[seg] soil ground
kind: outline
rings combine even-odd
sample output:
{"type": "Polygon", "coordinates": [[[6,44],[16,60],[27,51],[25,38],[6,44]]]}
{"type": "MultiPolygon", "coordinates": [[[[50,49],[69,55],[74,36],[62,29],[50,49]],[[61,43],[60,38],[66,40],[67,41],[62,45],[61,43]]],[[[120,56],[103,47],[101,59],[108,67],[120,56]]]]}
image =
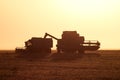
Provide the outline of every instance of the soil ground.
{"type": "MultiPolygon", "coordinates": [[[[73,55],[68,56],[64,55],[60,56],[54,56],[50,55],[46,57],[42,58],[39,58],[39,55],[32,57],[27,57],[30,55],[24,56],[24,57],[11,51],[0,51],[0,80],[120,80],[120,50],[102,50],[92,53],[87,53],[83,55],[77,56],[77,57],[73,55]]],[[[67,54],[69,54],[68,52],[67,54]]],[[[54,55],[56,55],[55,53],[54,55]]]]}

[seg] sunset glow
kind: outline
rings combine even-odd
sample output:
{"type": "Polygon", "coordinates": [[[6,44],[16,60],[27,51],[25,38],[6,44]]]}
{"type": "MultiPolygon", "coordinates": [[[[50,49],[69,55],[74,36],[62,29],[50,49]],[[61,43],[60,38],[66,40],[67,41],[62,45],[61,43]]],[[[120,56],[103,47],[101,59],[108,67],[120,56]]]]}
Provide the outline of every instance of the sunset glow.
{"type": "Polygon", "coordinates": [[[79,13],[83,11],[83,12],[86,11],[90,13],[94,13],[98,11],[102,11],[104,9],[105,5],[104,6],[105,1],[101,0],[59,0],[57,3],[58,7],[62,7],[60,8],[66,11],[77,11],[79,13]]]}
{"type": "MultiPolygon", "coordinates": [[[[61,35],[63,31],[68,30],[76,30],[80,35],[84,36],[88,40],[99,40],[101,43],[101,49],[120,49],[120,36],[119,38],[120,30],[120,0],[1,0],[0,3],[0,38],[1,36],[0,45],[0,49],[13,49],[18,46],[24,46],[24,42],[32,37],[43,37],[45,32],[47,32],[57,37],[57,38],[61,38],[61,35]]],[[[56,45],[56,43],[53,44],[56,45]]]]}

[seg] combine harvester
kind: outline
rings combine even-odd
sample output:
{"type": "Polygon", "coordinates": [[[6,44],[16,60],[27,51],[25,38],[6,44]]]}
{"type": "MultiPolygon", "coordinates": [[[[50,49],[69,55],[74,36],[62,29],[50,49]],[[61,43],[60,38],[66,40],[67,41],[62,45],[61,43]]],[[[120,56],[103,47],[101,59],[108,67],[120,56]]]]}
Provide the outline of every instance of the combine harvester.
{"type": "Polygon", "coordinates": [[[60,53],[69,52],[76,53],[76,52],[80,53],[84,53],[86,51],[95,51],[99,49],[100,47],[100,42],[95,40],[85,40],[84,36],[80,36],[76,31],[64,31],[62,35],[62,39],[59,39],[47,33],[46,32],[44,38],[45,40],[47,36],[51,36],[50,37],[55,39],[56,41],[57,39],[57,46],[56,44],[57,50],[57,52],[60,53]]]}
{"type": "Polygon", "coordinates": [[[91,40],[85,40],[84,36],[80,36],[76,31],[63,31],[62,37],[63,38],[59,39],[47,33],[45,33],[44,38],[40,38],[34,37],[31,39],[25,42],[25,47],[24,49],[16,48],[16,53],[33,53],[31,54],[35,53],[44,54],[51,53],[51,49],[53,46],[53,42],[52,37],[53,39],[57,40],[57,46],[56,44],[57,49],[57,53],[78,53],[82,54],[86,51],[95,51],[99,49],[100,47],[100,43],[99,41],[91,40]],[[51,37],[51,38],[47,38],[47,36],[51,37]]]}

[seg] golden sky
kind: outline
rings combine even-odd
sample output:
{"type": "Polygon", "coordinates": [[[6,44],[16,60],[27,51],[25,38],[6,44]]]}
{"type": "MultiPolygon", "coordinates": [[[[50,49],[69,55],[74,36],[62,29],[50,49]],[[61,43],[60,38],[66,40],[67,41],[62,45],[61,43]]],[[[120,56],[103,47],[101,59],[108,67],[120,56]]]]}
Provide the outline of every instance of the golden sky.
{"type": "Polygon", "coordinates": [[[61,38],[62,31],[69,30],[76,30],[80,35],[85,36],[86,40],[99,40],[101,43],[101,49],[120,49],[120,36],[119,38],[120,30],[120,0],[0,0],[0,45],[0,49],[15,49],[16,46],[20,47],[24,46],[24,42],[32,37],[43,37],[45,32],[47,32],[59,38],[61,38]]]}

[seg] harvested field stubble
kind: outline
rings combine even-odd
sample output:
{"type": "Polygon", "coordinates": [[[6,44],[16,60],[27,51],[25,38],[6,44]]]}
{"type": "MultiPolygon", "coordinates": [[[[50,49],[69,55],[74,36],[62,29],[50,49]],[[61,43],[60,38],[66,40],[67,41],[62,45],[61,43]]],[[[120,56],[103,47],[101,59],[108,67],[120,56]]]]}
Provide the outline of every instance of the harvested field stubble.
{"type": "MultiPolygon", "coordinates": [[[[93,54],[86,54],[76,58],[77,59],[70,60],[52,61],[54,60],[50,59],[54,57],[50,57],[43,59],[39,59],[33,60],[35,59],[29,59],[24,57],[24,58],[17,57],[17,54],[13,53],[1,53],[0,56],[0,80],[119,80],[120,78],[120,51],[98,51],[99,55],[93,54]]],[[[60,59],[64,59],[66,58],[62,58],[60,59]]]]}

